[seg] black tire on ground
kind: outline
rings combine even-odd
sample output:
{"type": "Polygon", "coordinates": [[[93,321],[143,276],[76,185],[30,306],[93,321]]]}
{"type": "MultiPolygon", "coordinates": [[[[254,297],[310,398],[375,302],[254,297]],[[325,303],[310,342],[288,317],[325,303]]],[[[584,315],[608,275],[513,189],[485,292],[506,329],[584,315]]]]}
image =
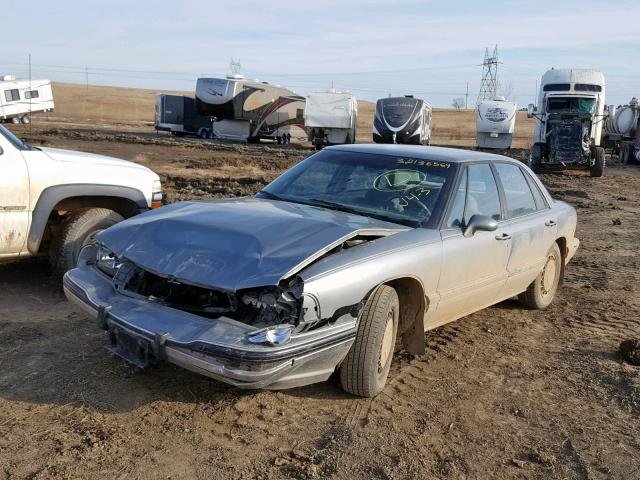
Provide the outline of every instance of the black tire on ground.
{"type": "Polygon", "coordinates": [[[286,134],[287,142],[287,144],[290,144],[291,142],[291,134],[286,134]]]}
{"type": "Polygon", "coordinates": [[[11,119],[11,123],[14,124],[19,124],[20,122],[20,118],[18,117],[12,117],[11,119]]]}
{"type": "Polygon", "coordinates": [[[535,173],[539,173],[541,169],[542,159],[542,149],[541,145],[536,143],[530,147],[530,152],[528,165],[535,173]]]}
{"type": "Polygon", "coordinates": [[[61,279],[65,272],[76,266],[78,256],[82,247],[91,243],[97,233],[123,220],[122,216],[114,211],[103,208],[88,208],[74,211],[67,215],[59,232],[52,245],[50,256],[50,264],[54,274],[61,279]]]}
{"type": "Polygon", "coordinates": [[[596,147],[594,152],[595,156],[595,160],[593,164],[590,169],[590,177],[602,177],[604,172],[605,164],[605,155],[604,148],[600,147],[596,147]]]}
{"type": "Polygon", "coordinates": [[[525,306],[531,309],[545,309],[552,303],[558,288],[562,271],[562,257],[558,244],[554,243],[547,253],[544,267],[542,271],[528,287],[526,291],[522,293],[518,296],[519,301],[525,306]]]}
{"type": "Polygon", "coordinates": [[[276,143],[279,145],[283,144],[282,143],[282,138],[278,136],[276,138],[276,143]]]}
{"type": "Polygon", "coordinates": [[[382,391],[386,383],[393,355],[396,339],[400,308],[399,301],[396,291],[391,286],[382,285],[375,290],[368,300],[362,312],[355,340],[347,356],[340,367],[340,378],[343,389],[352,394],[365,397],[374,397],[382,391]]]}
{"type": "Polygon", "coordinates": [[[620,150],[618,153],[618,159],[623,165],[629,163],[629,143],[625,142],[622,142],[622,147],[621,145],[620,150]]]}
{"type": "Polygon", "coordinates": [[[31,118],[29,114],[24,114],[20,119],[21,123],[24,124],[30,124],[31,122],[31,118]]]}

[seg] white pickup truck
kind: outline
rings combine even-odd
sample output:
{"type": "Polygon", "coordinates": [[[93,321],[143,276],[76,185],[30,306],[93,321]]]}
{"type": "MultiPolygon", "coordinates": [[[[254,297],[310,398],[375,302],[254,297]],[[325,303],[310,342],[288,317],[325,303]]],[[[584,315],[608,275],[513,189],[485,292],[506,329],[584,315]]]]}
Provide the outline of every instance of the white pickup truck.
{"type": "Polygon", "coordinates": [[[127,161],[100,155],[27,145],[0,124],[0,261],[41,254],[49,254],[53,272],[59,275],[74,267],[81,247],[90,242],[96,233],[124,219],[149,209],[161,206],[163,198],[159,176],[146,167],[127,161]]]}

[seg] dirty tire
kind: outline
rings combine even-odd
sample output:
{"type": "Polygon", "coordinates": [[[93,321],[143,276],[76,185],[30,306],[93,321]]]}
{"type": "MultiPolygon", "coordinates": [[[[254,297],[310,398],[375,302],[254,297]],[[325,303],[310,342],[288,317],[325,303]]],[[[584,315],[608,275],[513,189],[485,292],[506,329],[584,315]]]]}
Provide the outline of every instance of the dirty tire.
{"type": "Polygon", "coordinates": [[[529,158],[528,165],[535,173],[539,173],[541,171],[542,153],[542,149],[541,145],[537,144],[532,145],[530,149],[530,154],[529,158]]]}
{"type": "Polygon", "coordinates": [[[20,118],[18,117],[12,117],[11,119],[11,123],[14,124],[19,124],[20,122],[20,118]]]}
{"type": "Polygon", "coordinates": [[[374,397],[382,391],[386,383],[393,355],[396,339],[399,316],[399,300],[396,292],[391,286],[381,285],[369,298],[363,310],[354,342],[340,369],[340,378],[343,389],[352,394],[364,397],[374,397]],[[381,358],[382,352],[387,352],[385,358],[381,358]],[[387,322],[393,322],[390,327],[387,322]]]}
{"type": "Polygon", "coordinates": [[[30,115],[26,114],[22,116],[21,119],[20,118],[22,124],[29,124],[31,123],[31,119],[30,115]]]}
{"type": "Polygon", "coordinates": [[[532,309],[545,309],[552,303],[558,288],[562,271],[562,257],[558,244],[554,243],[547,253],[545,264],[542,271],[529,286],[526,291],[520,294],[518,298],[521,303],[525,306],[532,309]]]}
{"type": "Polygon", "coordinates": [[[604,148],[600,147],[595,147],[595,161],[593,165],[590,170],[590,177],[602,177],[604,172],[605,164],[605,153],[604,148]]]}
{"type": "Polygon", "coordinates": [[[88,209],[81,209],[70,213],[65,220],[59,234],[53,243],[50,258],[51,267],[56,277],[61,279],[65,272],[75,267],[79,253],[82,247],[90,242],[93,236],[103,230],[123,220],[122,216],[111,210],[103,208],[90,208],[88,209]]]}

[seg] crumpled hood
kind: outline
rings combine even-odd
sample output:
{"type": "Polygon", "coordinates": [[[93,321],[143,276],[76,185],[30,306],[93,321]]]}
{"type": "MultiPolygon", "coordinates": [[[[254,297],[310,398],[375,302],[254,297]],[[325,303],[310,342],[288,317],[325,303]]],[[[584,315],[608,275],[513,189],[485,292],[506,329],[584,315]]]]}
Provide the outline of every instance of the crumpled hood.
{"type": "Polygon", "coordinates": [[[371,218],[312,206],[254,198],[243,198],[215,201],[181,202],[139,215],[115,225],[98,235],[97,240],[115,253],[152,272],[196,285],[214,287],[230,291],[268,285],[277,285],[280,280],[293,274],[344,240],[359,234],[385,235],[409,229],[408,227],[371,218]]]}
{"type": "Polygon", "coordinates": [[[87,164],[104,165],[110,167],[120,167],[146,171],[146,172],[153,173],[151,170],[146,167],[130,161],[102,155],[54,148],[44,147],[39,147],[37,148],[53,159],[57,161],[87,164]]]}

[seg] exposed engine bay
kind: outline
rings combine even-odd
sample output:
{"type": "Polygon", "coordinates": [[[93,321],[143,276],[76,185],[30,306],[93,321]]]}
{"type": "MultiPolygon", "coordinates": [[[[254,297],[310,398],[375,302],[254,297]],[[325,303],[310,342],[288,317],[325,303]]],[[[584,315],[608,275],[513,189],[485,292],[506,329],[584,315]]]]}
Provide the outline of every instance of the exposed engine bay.
{"type": "MultiPolygon", "coordinates": [[[[284,324],[294,325],[298,331],[311,329],[327,322],[321,319],[317,300],[303,294],[304,282],[298,275],[281,281],[279,285],[240,290],[233,292],[185,283],[174,278],[157,275],[125,259],[121,261],[106,249],[101,248],[98,254],[97,263],[98,268],[113,278],[113,284],[120,293],[138,298],[142,297],[149,301],[207,318],[216,318],[224,316],[258,328],[284,324]]],[[[315,261],[338,252],[375,240],[381,235],[358,235],[342,242],[315,261]]]]}
{"type": "Polygon", "coordinates": [[[590,162],[590,134],[592,126],[592,119],[590,114],[551,114],[547,121],[546,134],[548,149],[547,159],[550,163],[571,164],[590,162]]]}

